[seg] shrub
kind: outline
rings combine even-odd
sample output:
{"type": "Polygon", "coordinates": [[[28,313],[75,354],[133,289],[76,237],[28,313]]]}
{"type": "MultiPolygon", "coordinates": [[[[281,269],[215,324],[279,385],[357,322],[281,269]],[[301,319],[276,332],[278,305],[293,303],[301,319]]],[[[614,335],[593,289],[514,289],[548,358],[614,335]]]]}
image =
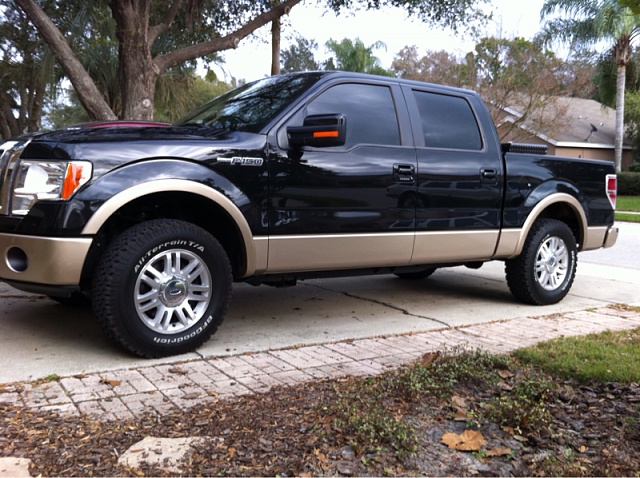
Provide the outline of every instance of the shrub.
{"type": "Polygon", "coordinates": [[[621,195],[636,196],[640,196],[640,173],[632,172],[622,172],[618,174],[618,194],[621,195]]]}

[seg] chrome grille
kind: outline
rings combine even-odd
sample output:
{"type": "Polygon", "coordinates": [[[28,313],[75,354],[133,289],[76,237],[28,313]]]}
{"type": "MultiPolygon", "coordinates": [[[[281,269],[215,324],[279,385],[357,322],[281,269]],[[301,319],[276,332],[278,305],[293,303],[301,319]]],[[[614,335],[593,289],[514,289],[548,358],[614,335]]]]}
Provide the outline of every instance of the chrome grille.
{"type": "Polygon", "coordinates": [[[10,215],[11,188],[12,178],[15,166],[22,152],[26,147],[29,141],[10,141],[0,145],[0,215],[10,215]]]}

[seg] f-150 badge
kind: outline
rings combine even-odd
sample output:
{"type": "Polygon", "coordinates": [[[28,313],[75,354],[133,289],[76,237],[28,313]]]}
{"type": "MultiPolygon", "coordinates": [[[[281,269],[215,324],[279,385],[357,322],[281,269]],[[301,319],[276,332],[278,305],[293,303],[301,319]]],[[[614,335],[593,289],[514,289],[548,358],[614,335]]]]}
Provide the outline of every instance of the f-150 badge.
{"type": "Polygon", "coordinates": [[[216,162],[227,163],[232,165],[253,166],[260,166],[264,163],[262,158],[246,157],[237,157],[225,158],[219,157],[216,162]]]}

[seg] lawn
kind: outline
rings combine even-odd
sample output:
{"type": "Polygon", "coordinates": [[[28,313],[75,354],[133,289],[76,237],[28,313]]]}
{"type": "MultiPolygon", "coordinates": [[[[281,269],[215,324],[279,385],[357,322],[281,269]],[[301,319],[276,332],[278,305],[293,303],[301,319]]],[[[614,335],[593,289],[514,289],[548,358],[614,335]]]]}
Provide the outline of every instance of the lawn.
{"type": "Polygon", "coordinates": [[[619,211],[631,211],[640,212],[640,196],[618,196],[616,209],[619,211]]]}
{"type": "Polygon", "coordinates": [[[640,196],[618,196],[615,217],[615,219],[619,221],[636,222],[640,222],[640,214],[629,214],[627,211],[640,212],[640,196]],[[626,212],[619,212],[624,211],[626,212]]]}

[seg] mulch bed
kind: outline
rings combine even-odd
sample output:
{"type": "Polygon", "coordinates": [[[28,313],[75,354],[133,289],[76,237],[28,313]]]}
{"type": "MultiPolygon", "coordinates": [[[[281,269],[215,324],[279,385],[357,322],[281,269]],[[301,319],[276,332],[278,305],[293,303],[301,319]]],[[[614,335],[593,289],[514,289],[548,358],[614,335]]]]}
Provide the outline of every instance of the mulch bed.
{"type": "MultiPolygon", "coordinates": [[[[416,475],[427,476],[637,476],[640,469],[640,387],[636,385],[605,384],[583,385],[570,381],[560,381],[546,399],[552,418],[547,426],[526,433],[490,423],[457,421],[450,397],[430,397],[418,403],[399,404],[396,413],[412,423],[418,431],[419,445],[417,453],[403,457],[385,450],[362,449],[353,445],[353,438],[337,430],[331,408],[322,405],[335,403],[337,390],[350,385],[351,379],[311,382],[297,386],[272,389],[268,393],[212,403],[162,417],[150,415],[135,421],[103,422],[87,417],[72,417],[0,405],[0,456],[23,457],[32,459],[31,476],[164,476],[176,474],[159,468],[129,469],[117,465],[118,456],[144,437],[208,437],[182,464],[183,476],[382,476],[416,475]],[[488,456],[485,451],[473,452],[450,449],[440,441],[446,432],[460,433],[469,428],[479,430],[488,443],[485,449],[509,449],[510,453],[488,456]]],[[[476,380],[457,385],[454,395],[470,404],[470,410],[495,391],[476,380]]]]}

